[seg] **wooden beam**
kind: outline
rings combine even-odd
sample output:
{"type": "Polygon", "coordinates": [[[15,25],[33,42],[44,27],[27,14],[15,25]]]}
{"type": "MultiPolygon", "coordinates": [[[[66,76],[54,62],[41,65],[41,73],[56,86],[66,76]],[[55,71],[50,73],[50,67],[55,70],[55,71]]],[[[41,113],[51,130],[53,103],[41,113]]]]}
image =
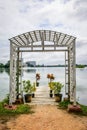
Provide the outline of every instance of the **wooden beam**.
{"type": "Polygon", "coordinates": [[[22,45],[14,36],[15,41],[18,42],[22,47],[22,45]]]}
{"type": "Polygon", "coordinates": [[[58,52],[65,51],[69,51],[67,49],[63,49],[59,50],[57,49],[55,50],[21,50],[18,52],[53,52],[53,51],[55,52],[60,51],[58,52]]]}
{"type": "Polygon", "coordinates": [[[40,39],[42,40],[41,31],[39,30],[40,39]]]}
{"type": "Polygon", "coordinates": [[[46,41],[46,30],[44,30],[44,41],[46,41]]]}
{"type": "Polygon", "coordinates": [[[50,42],[51,35],[51,31],[49,31],[49,40],[50,42]]]}
{"type": "MultiPolygon", "coordinates": [[[[55,44],[56,47],[69,47],[64,45],[59,45],[55,44]]],[[[21,48],[31,47],[31,44],[26,46],[21,46],[21,48]]],[[[44,47],[54,47],[54,45],[44,45],[44,47]]],[[[34,45],[32,46],[37,48],[38,47],[42,47],[42,45],[34,45]]]]}
{"type": "Polygon", "coordinates": [[[27,39],[28,39],[26,35],[24,33],[23,35],[27,41],[27,39]]]}
{"type": "Polygon", "coordinates": [[[57,45],[60,39],[61,33],[60,32],[57,42],[57,45]]]}
{"type": "Polygon", "coordinates": [[[25,41],[19,36],[18,36],[25,45],[26,45],[25,41]]]}
{"type": "Polygon", "coordinates": [[[71,45],[75,39],[72,39],[72,40],[69,44],[70,47],[71,45]]]}
{"type": "Polygon", "coordinates": [[[67,41],[66,41],[65,45],[67,45],[72,36],[71,35],[67,41]]]}
{"type": "Polygon", "coordinates": [[[42,31],[42,50],[44,50],[44,33],[42,31]]]}
{"type": "Polygon", "coordinates": [[[62,40],[60,44],[62,44],[66,36],[66,33],[62,40]]]}
{"type": "Polygon", "coordinates": [[[35,36],[37,42],[38,41],[35,30],[34,33],[35,36]]]}
{"type": "Polygon", "coordinates": [[[10,39],[11,44],[13,44],[18,47],[19,45],[14,42],[10,39]]]}
{"type": "Polygon", "coordinates": [[[56,32],[54,33],[53,42],[55,42],[54,39],[55,41],[56,32]]]}
{"type": "Polygon", "coordinates": [[[30,33],[31,32],[28,33],[32,41],[33,43],[34,41],[30,33]]]}

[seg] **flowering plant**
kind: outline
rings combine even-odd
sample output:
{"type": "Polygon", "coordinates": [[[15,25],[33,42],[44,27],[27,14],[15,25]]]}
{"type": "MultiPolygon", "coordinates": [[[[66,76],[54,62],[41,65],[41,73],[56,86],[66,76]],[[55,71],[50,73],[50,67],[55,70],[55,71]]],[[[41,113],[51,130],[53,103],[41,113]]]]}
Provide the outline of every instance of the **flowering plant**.
{"type": "Polygon", "coordinates": [[[50,79],[50,82],[55,79],[54,75],[52,74],[47,74],[47,78],[50,79]]]}
{"type": "Polygon", "coordinates": [[[40,79],[40,74],[38,73],[36,73],[36,81],[40,79]]]}

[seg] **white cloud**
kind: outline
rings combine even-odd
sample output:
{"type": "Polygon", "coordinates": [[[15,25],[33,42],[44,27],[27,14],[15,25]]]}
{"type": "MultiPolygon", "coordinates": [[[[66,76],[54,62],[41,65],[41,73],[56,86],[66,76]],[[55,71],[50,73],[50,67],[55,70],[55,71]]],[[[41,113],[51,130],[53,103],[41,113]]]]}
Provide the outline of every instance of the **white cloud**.
{"type": "MultiPolygon", "coordinates": [[[[16,35],[33,30],[40,29],[49,29],[54,30],[72,35],[76,36],[77,38],[77,62],[87,63],[87,59],[86,61],[85,57],[83,61],[83,56],[86,57],[87,55],[86,48],[87,50],[87,44],[86,46],[87,40],[87,16],[87,9],[86,4],[87,6],[87,0],[13,0],[0,0],[0,43],[0,52],[2,52],[2,47],[3,45],[9,48],[9,43],[8,39],[16,35]],[[78,44],[82,44],[82,46],[78,46],[80,45],[78,44]],[[84,42],[85,40],[85,44],[84,42]]],[[[7,58],[3,58],[4,54],[3,52],[0,57],[3,61],[9,59],[7,58]],[[2,59],[1,57],[2,55],[2,59]]],[[[9,49],[8,49],[5,51],[6,48],[4,48],[4,52],[8,55],[6,56],[9,57],[9,49]]],[[[60,62],[62,62],[60,58],[64,56],[61,56],[60,53],[58,58],[60,62]]],[[[47,55],[47,56],[49,60],[49,55],[47,55]]],[[[38,62],[41,62],[40,58],[38,62]]],[[[44,59],[45,63],[47,59],[44,59]]],[[[52,61],[57,61],[52,59],[52,61]]],[[[27,59],[26,55],[25,56],[27,59]]]]}

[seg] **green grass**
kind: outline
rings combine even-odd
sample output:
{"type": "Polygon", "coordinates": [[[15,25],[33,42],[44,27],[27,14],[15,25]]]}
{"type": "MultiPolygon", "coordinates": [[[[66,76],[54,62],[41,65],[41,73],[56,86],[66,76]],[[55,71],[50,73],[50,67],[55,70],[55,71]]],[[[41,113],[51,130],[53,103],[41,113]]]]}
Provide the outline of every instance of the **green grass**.
{"type": "Polygon", "coordinates": [[[32,109],[29,105],[25,104],[18,105],[17,107],[18,108],[14,110],[10,110],[5,108],[4,109],[3,102],[0,102],[0,115],[4,116],[7,115],[15,115],[22,114],[33,113],[32,109]]]}
{"type": "Polygon", "coordinates": [[[4,104],[8,104],[9,102],[9,97],[7,94],[7,97],[1,102],[0,103],[0,116],[4,116],[7,115],[5,116],[12,115],[25,114],[29,113],[33,113],[32,108],[32,107],[28,106],[30,105],[24,104],[17,105],[17,109],[13,110],[9,109],[11,110],[4,108],[4,104]]]}
{"type": "MultiPolygon", "coordinates": [[[[83,105],[82,105],[78,103],[76,103],[80,105],[80,106],[82,110],[82,112],[72,112],[75,113],[76,115],[87,116],[87,106],[83,105]]],[[[59,103],[58,107],[61,109],[67,110],[68,106],[68,104],[72,104],[68,101],[63,101],[59,103]]]]}
{"type": "Polygon", "coordinates": [[[63,101],[58,104],[60,105],[58,105],[60,109],[67,109],[68,105],[69,103],[70,105],[70,101],[63,101]]]}

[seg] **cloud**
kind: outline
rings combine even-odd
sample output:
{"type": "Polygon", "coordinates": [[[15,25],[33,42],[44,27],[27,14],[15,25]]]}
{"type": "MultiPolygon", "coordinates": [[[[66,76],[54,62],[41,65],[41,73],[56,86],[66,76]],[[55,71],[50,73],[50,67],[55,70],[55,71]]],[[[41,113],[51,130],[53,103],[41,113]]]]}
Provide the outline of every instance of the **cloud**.
{"type": "MultiPolygon", "coordinates": [[[[87,52],[85,51],[87,48],[87,44],[86,46],[87,40],[87,12],[86,14],[87,10],[86,4],[87,6],[87,0],[13,0],[15,1],[9,0],[0,0],[0,43],[0,52],[2,52],[2,47],[5,46],[4,51],[7,55],[7,57],[9,57],[9,43],[8,39],[16,35],[33,30],[40,29],[48,29],[65,33],[76,36],[77,38],[77,61],[83,63],[87,63],[87,61],[84,57],[84,61],[83,59],[83,55],[85,58],[87,56],[87,52]],[[85,40],[85,44],[84,42],[85,40]],[[6,48],[6,52],[5,50],[6,48]]],[[[8,58],[3,58],[4,52],[0,57],[2,56],[3,61],[7,60],[8,58]]],[[[58,57],[59,61],[62,62],[61,60],[61,56],[59,53],[60,57],[58,57]]],[[[26,59],[26,57],[27,55],[24,54],[26,59]]],[[[53,62],[55,61],[52,58],[53,62]]],[[[49,54],[47,57],[49,58],[49,54]]],[[[40,61],[41,60],[37,61],[40,62],[40,61]]]]}

